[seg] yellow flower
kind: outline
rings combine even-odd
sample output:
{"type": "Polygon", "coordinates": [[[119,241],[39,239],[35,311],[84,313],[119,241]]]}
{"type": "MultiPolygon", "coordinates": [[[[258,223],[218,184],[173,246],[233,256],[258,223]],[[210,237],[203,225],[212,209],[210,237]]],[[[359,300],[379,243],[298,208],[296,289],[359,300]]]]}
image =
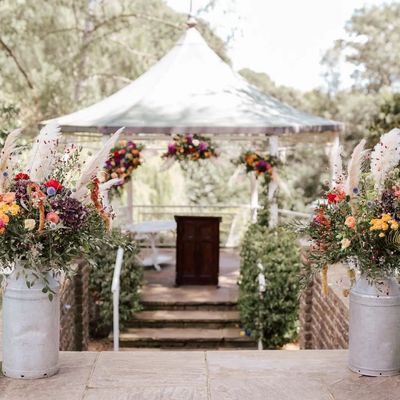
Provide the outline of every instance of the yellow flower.
{"type": "Polygon", "coordinates": [[[394,230],[398,230],[399,226],[398,222],[396,220],[392,220],[390,221],[391,227],[391,229],[394,230]]]}
{"type": "Polygon", "coordinates": [[[397,230],[399,226],[398,222],[391,217],[390,214],[384,214],[383,213],[380,219],[372,219],[370,222],[371,227],[370,228],[371,231],[377,230],[386,231],[390,228],[394,230],[397,230]]]}
{"type": "Polygon", "coordinates": [[[13,204],[9,207],[8,212],[13,216],[15,216],[19,214],[20,210],[20,206],[14,203],[15,204],[13,204]]]}
{"type": "Polygon", "coordinates": [[[387,222],[391,220],[392,218],[390,214],[385,213],[384,215],[383,213],[381,219],[385,222],[387,222]]]}

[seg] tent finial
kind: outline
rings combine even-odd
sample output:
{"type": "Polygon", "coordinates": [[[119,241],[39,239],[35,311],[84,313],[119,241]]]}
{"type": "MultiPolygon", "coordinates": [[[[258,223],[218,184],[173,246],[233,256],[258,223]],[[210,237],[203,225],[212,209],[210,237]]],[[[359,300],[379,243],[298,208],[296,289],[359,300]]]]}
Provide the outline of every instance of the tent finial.
{"type": "Polygon", "coordinates": [[[193,3],[192,5],[193,1],[194,0],[190,0],[190,5],[187,22],[186,23],[188,27],[188,28],[192,28],[196,26],[197,24],[197,22],[195,18],[193,17],[192,13],[193,3]]]}
{"type": "Polygon", "coordinates": [[[197,21],[193,16],[189,14],[188,17],[186,24],[189,27],[187,28],[192,28],[197,26],[197,21]]]}

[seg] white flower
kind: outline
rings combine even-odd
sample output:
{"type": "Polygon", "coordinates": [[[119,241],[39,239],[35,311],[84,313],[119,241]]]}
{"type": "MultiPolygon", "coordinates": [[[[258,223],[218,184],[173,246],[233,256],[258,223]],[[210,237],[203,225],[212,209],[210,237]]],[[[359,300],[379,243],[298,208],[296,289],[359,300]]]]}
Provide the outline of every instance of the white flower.
{"type": "Polygon", "coordinates": [[[27,231],[32,231],[35,227],[36,223],[34,219],[25,219],[24,221],[24,225],[25,229],[29,230],[27,231]]]}
{"type": "Polygon", "coordinates": [[[198,145],[199,147],[200,141],[196,139],[195,138],[192,142],[193,145],[197,147],[198,145]]]}
{"type": "Polygon", "coordinates": [[[341,246],[342,250],[347,249],[351,244],[351,240],[347,239],[349,238],[345,238],[341,240],[341,246]]]}

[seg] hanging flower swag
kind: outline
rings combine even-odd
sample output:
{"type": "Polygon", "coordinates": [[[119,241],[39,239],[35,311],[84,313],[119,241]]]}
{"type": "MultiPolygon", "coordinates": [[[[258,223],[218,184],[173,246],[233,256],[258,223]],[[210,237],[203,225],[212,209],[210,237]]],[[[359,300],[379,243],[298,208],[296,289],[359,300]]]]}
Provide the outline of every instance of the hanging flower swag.
{"type": "Polygon", "coordinates": [[[194,135],[188,134],[184,135],[178,134],[173,136],[173,142],[168,144],[167,152],[162,155],[162,158],[166,160],[164,165],[166,169],[171,166],[174,161],[182,162],[189,161],[196,161],[206,159],[211,159],[219,156],[218,155],[216,147],[209,138],[195,134],[194,135]]]}
{"type": "Polygon", "coordinates": [[[120,140],[115,147],[111,149],[111,157],[106,162],[104,168],[108,176],[108,182],[115,182],[116,179],[120,181],[116,184],[112,185],[109,192],[111,196],[115,195],[119,197],[122,195],[123,187],[131,178],[132,172],[142,164],[141,153],[145,146],[126,140],[120,140]]]}
{"type": "Polygon", "coordinates": [[[238,159],[233,161],[234,164],[238,166],[243,165],[245,166],[246,173],[255,172],[255,176],[258,178],[259,176],[264,177],[266,183],[271,182],[276,174],[275,169],[280,163],[278,157],[267,154],[262,156],[256,152],[249,150],[247,150],[240,155],[238,159]]]}

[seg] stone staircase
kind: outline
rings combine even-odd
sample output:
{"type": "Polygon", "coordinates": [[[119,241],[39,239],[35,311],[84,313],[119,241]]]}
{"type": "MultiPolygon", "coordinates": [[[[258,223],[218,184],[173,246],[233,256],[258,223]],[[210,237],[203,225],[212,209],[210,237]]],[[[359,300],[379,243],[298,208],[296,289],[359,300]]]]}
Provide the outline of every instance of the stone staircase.
{"type": "Polygon", "coordinates": [[[132,319],[127,330],[120,334],[120,345],[122,349],[136,348],[193,349],[256,348],[256,343],[248,337],[241,336],[240,321],[236,303],[226,302],[142,302],[144,310],[132,319]]]}

